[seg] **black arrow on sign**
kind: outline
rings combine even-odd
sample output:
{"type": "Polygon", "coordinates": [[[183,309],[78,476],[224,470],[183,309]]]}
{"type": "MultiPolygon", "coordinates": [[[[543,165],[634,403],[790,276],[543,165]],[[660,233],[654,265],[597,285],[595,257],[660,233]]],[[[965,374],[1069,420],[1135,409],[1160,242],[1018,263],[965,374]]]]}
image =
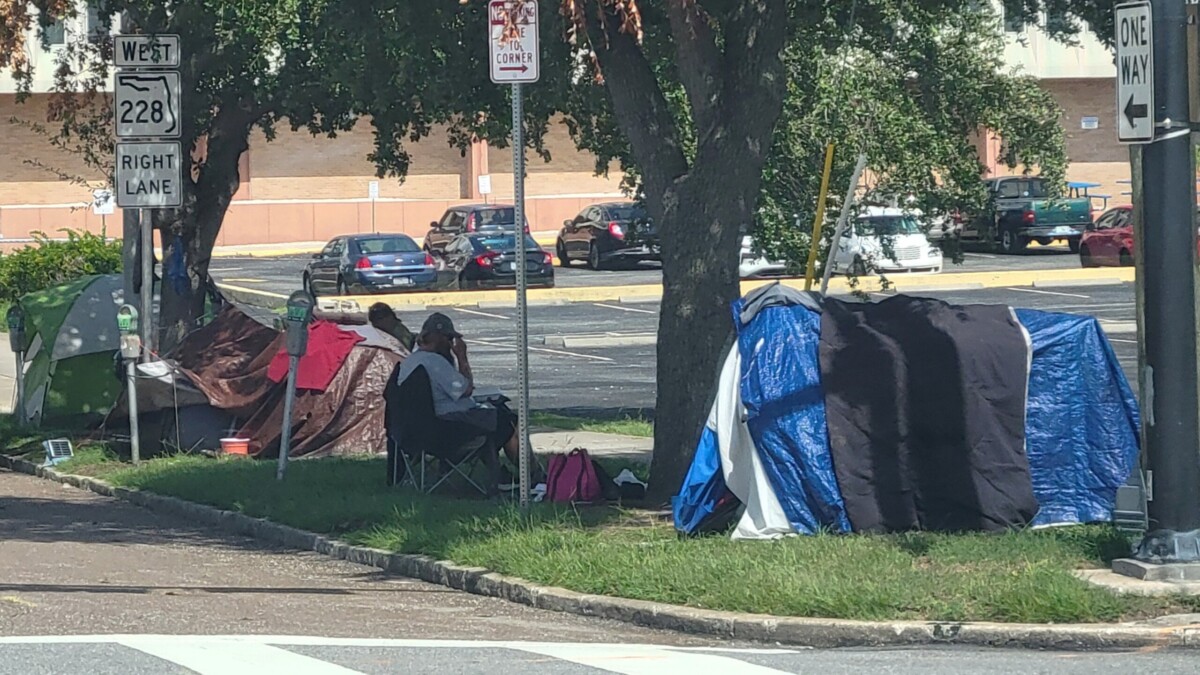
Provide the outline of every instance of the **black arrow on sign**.
{"type": "Polygon", "coordinates": [[[1134,104],[1133,100],[1133,96],[1131,93],[1123,112],[1130,126],[1136,126],[1136,120],[1146,118],[1149,116],[1147,104],[1134,104]]]}

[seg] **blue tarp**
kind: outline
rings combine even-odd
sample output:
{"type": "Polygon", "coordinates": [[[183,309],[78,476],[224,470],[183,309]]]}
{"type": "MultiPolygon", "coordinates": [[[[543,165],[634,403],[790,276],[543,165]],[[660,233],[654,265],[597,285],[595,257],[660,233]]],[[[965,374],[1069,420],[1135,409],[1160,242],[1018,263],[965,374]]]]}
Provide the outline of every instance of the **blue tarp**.
{"type": "Polygon", "coordinates": [[[706,426],[694,456],[693,461],[679,494],[672,500],[674,520],[677,529],[686,533],[694,533],[708,516],[712,514],[719,501],[727,489],[722,471],[716,432],[706,426]]]}
{"type": "MultiPolygon", "coordinates": [[[[1026,443],[1034,489],[1040,508],[1034,525],[1110,521],[1118,490],[1137,465],[1139,422],[1136,400],[1108,342],[1095,318],[1017,309],[1017,317],[1030,334],[1033,350],[1026,417],[1026,443]]],[[[833,470],[826,425],[818,356],[820,314],[801,306],[764,308],[747,326],[738,325],[738,347],[742,361],[741,395],[748,414],[748,424],[769,480],[792,526],[802,534],[825,528],[843,533],[851,530],[833,470]]],[[[675,526],[683,532],[694,532],[725,491],[715,433],[706,429],[691,469],[674,504],[675,526]]],[[[742,304],[739,300],[732,307],[737,318],[742,304]]]]}
{"type": "MultiPolygon", "coordinates": [[[[752,322],[738,327],[738,343],[742,364],[741,398],[747,413],[747,424],[769,480],[789,521],[797,532],[811,534],[826,528],[838,532],[850,532],[850,525],[834,472],[826,425],[824,393],[821,384],[818,354],[821,318],[818,313],[801,305],[769,307],[760,311],[752,322]]],[[[740,314],[741,302],[734,303],[734,317],[740,314]]]]}
{"type": "Polygon", "coordinates": [[[1136,400],[1113,351],[1098,322],[1091,317],[1017,309],[1017,317],[1030,334],[1033,351],[1026,416],[1026,450],[1030,464],[1034,490],[1040,509],[1033,525],[1110,521],[1118,491],[1138,465],[1140,425],[1136,400]]]}

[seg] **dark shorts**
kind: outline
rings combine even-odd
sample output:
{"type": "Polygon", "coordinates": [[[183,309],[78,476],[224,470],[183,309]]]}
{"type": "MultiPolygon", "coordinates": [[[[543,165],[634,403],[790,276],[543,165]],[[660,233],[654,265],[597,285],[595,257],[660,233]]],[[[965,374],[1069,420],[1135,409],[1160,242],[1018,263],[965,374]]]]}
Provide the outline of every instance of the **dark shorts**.
{"type": "Polygon", "coordinates": [[[477,407],[466,411],[439,416],[441,420],[457,423],[476,431],[487,438],[487,446],[493,450],[498,450],[509,442],[516,432],[517,416],[502,403],[481,407],[477,407]]]}

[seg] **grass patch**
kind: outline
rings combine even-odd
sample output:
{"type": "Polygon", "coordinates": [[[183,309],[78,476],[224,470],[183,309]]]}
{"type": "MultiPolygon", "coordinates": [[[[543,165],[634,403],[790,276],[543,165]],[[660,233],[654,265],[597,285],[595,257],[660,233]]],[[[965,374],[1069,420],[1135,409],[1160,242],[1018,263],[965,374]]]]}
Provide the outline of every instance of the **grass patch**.
{"type": "Polygon", "coordinates": [[[648,438],[653,437],[654,430],[653,423],[645,419],[629,417],[613,420],[607,420],[567,416],[543,412],[532,412],[530,420],[533,426],[572,431],[581,431],[648,438]]]}
{"type": "Polygon", "coordinates": [[[609,507],[578,509],[538,504],[526,519],[514,507],[473,500],[426,496],[385,487],[380,459],[326,459],[294,462],[284,483],[274,481],[274,462],[182,456],[150,460],[136,469],[88,448],[64,468],[104,477],[115,484],[173,496],[340,537],[350,542],[400,552],[421,553],[573,590],[716,609],[785,615],[874,620],[984,620],[1022,622],[1095,622],[1123,620],[1200,609],[1199,599],[1122,597],[1085,584],[1070,573],[1077,568],[1102,565],[1127,551],[1130,541],[1110,527],[1061,528],[997,535],[947,535],[922,533],[888,536],[814,536],[759,543],[734,542],[725,537],[680,540],[670,526],[640,513],[609,507]]]}

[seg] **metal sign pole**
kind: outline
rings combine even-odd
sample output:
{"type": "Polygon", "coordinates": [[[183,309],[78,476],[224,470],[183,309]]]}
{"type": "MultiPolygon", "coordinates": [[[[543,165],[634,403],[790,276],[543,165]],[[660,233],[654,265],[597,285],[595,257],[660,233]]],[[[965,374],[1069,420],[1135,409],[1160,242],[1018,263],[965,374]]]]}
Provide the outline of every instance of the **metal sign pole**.
{"type": "Polygon", "coordinates": [[[152,361],[152,355],[156,348],[155,331],[156,324],[153,313],[154,287],[153,283],[154,251],[152,211],[139,209],[141,252],[141,288],[139,312],[141,317],[142,362],[152,361]]]}
{"type": "Polygon", "coordinates": [[[523,513],[529,510],[530,480],[530,444],[528,422],[529,408],[528,358],[527,254],[525,243],[524,186],[525,161],[524,144],[522,87],[521,83],[513,83],[512,88],[512,106],[515,232],[517,256],[516,274],[517,278],[518,362],[519,490],[520,506],[523,513]]]}
{"type": "MultiPolygon", "coordinates": [[[[1197,350],[1197,257],[1195,164],[1190,134],[1186,13],[1184,3],[1167,0],[1151,0],[1153,33],[1154,93],[1148,113],[1154,128],[1153,141],[1143,146],[1140,214],[1144,219],[1138,244],[1144,263],[1137,281],[1143,288],[1145,361],[1141,375],[1146,448],[1153,485],[1149,510],[1151,528],[1162,531],[1144,541],[1137,557],[1143,560],[1196,563],[1200,540],[1200,405],[1197,350]]],[[[1144,26],[1143,17],[1118,7],[1118,25],[1126,34],[1144,26]]]]}

